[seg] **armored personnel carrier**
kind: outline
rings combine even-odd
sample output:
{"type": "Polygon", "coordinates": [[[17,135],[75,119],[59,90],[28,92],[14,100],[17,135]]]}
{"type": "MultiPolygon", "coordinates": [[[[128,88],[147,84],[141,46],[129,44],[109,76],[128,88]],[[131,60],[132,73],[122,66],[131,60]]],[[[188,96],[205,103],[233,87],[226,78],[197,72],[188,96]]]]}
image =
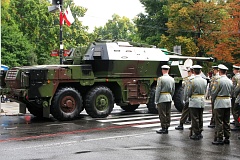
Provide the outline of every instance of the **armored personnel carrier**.
{"type": "Polygon", "coordinates": [[[24,111],[25,106],[31,114],[40,117],[49,117],[51,113],[55,119],[62,120],[71,120],[77,118],[81,112],[85,109],[89,116],[96,118],[100,118],[107,117],[111,112],[115,104],[119,105],[124,111],[134,111],[141,104],[146,104],[150,113],[157,113],[154,102],[155,90],[157,79],[161,74],[161,66],[166,64],[171,65],[170,75],[174,77],[176,85],[176,91],[173,99],[176,108],[181,111],[183,104],[181,96],[183,91],[181,87],[183,79],[188,74],[184,70],[183,60],[190,59],[202,61],[211,61],[213,58],[193,57],[188,57],[176,55],[171,55],[164,50],[158,48],[146,47],[137,47],[128,42],[112,41],[100,41],[91,43],[85,51],[81,48],[76,48],[71,50],[69,55],[65,57],[63,65],[44,65],[15,67],[8,70],[1,78],[1,90],[11,100],[20,103],[20,110],[24,111]]]}

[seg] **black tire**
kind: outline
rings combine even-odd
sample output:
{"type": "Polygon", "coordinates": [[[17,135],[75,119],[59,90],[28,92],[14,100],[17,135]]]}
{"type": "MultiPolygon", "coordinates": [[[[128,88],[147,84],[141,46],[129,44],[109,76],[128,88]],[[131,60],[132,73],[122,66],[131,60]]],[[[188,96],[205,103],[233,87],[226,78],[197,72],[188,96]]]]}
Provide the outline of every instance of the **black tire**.
{"type": "Polygon", "coordinates": [[[183,106],[184,108],[184,101],[183,103],[184,98],[183,100],[184,96],[183,98],[184,94],[184,87],[180,86],[176,88],[175,91],[173,98],[174,104],[176,109],[180,112],[182,112],[183,106]]]}
{"type": "Polygon", "coordinates": [[[86,112],[93,118],[104,118],[108,116],[112,111],[114,106],[114,98],[111,90],[108,88],[104,86],[98,86],[93,88],[86,94],[85,108],[86,112]]]}
{"type": "Polygon", "coordinates": [[[82,110],[83,105],[82,104],[82,98],[80,93],[75,89],[70,87],[66,87],[59,90],[58,90],[53,99],[51,107],[51,113],[55,119],[63,121],[72,120],[78,117],[80,113],[82,110]]]}
{"type": "Polygon", "coordinates": [[[154,114],[158,114],[158,111],[156,107],[155,100],[155,95],[156,87],[153,87],[150,92],[149,99],[147,106],[149,112],[154,114]]]}
{"type": "Polygon", "coordinates": [[[132,112],[136,110],[139,106],[139,104],[133,105],[128,104],[127,106],[120,106],[124,111],[128,112],[132,112]]]}
{"type": "Polygon", "coordinates": [[[38,106],[34,104],[26,104],[26,106],[29,112],[36,117],[41,118],[43,118],[43,107],[42,106],[38,106]]]}

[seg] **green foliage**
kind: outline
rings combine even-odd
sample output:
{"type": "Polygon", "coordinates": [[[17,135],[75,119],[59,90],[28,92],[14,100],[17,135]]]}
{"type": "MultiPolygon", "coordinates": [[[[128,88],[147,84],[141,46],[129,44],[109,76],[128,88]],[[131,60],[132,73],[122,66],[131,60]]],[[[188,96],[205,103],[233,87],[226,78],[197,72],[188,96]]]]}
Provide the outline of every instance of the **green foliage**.
{"type": "Polygon", "coordinates": [[[20,31],[24,33],[24,34],[31,42],[34,49],[34,53],[36,54],[37,60],[37,64],[45,64],[48,58],[49,60],[49,55],[52,49],[57,46],[58,39],[57,32],[60,29],[53,23],[55,18],[59,17],[55,14],[50,13],[47,9],[50,4],[47,0],[38,0],[40,1],[30,0],[21,1],[15,0],[11,0],[10,5],[11,10],[9,10],[10,13],[19,27],[20,31]]]}
{"type": "Polygon", "coordinates": [[[177,46],[181,46],[182,53],[187,56],[195,56],[198,51],[198,47],[195,45],[194,41],[191,37],[189,38],[188,38],[184,36],[178,36],[173,38],[173,37],[162,35],[161,38],[161,40],[159,44],[158,43],[158,47],[162,47],[167,49],[171,51],[172,49],[173,51],[173,47],[177,45],[177,46]],[[174,38],[174,42],[173,40],[174,38]]]}
{"type": "MultiPolygon", "coordinates": [[[[133,19],[133,22],[126,17],[121,17],[116,14],[103,26],[94,29],[93,33],[87,33],[88,27],[82,25],[78,18],[84,15],[87,9],[80,6],[76,6],[73,0],[64,0],[63,10],[69,5],[76,21],[69,27],[63,24],[63,39],[64,49],[68,49],[79,46],[86,47],[92,41],[96,39],[118,39],[127,40],[139,43],[143,43],[157,46],[161,48],[166,48],[171,51],[175,45],[180,45],[182,50],[182,55],[197,56],[206,56],[206,54],[216,57],[220,60],[231,62],[239,63],[239,37],[237,25],[239,22],[239,2],[232,0],[227,1],[221,0],[140,0],[145,8],[145,13],[140,13],[137,18],[133,19]]],[[[59,57],[50,57],[51,50],[59,49],[59,11],[52,13],[48,13],[49,0],[26,0],[22,1],[16,0],[1,0],[1,31],[2,37],[1,41],[2,63],[11,66],[18,66],[38,64],[59,64],[59,57]]]]}
{"type": "Polygon", "coordinates": [[[108,21],[103,27],[95,28],[93,35],[93,38],[98,39],[107,39],[111,40],[116,39],[128,40],[130,41],[137,40],[136,34],[135,34],[137,30],[136,29],[130,19],[126,17],[120,17],[119,15],[115,14],[114,13],[111,20],[108,20],[108,21]]]}
{"type": "Polygon", "coordinates": [[[140,38],[148,43],[156,45],[159,47],[164,47],[172,50],[173,46],[178,45],[182,46],[182,54],[184,55],[205,56],[208,51],[215,47],[214,44],[216,43],[218,35],[215,33],[220,30],[221,26],[221,21],[228,15],[225,10],[223,6],[227,2],[220,1],[198,0],[195,1],[191,0],[160,0],[139,0],[145,7],[146,14],[139,14],[138,19],[135,20],[135,22],[139,32],[140,38]]]}
{"type": "Polygon", "coordinates": [[[9,13],[9,1],[3,1],[1,7],[1,58],[1,63],[10,67],[16,66],[29,65],[35,64],[35,59],[33,59],[33,46],[32,48],[31,43],[23,33],[18,29],[18,25],[15,22],[12,17],[9,13]]]}
{"type": "Polygon", "coordinates": [[[138,18],[134,20],[135,23],[138,29],[138,33],[142,41],[146,41],[148,44],[157,45],[160,41],[160,37],[163,33],[163,35],[167,35],[166,30],[167,32],[167,28],[166,23],[168,20],[168,0],[140,0],[140,1],[145,7],[145,9],[146,13],[142,13],[138,15],[138,18]]]}
{"type": "MultiPolygon", "coordinates": [[[[10,1],[4,0],[1,7],[2,15],[1,13],[2,23],[2,32],[6,33],[7,36],[2,35],[2,59],[3,63],[9,63],[10,66],[28,65],[39,64],[55,64],[60,62],[54,57],[50,57],[51,51],[59,48],[59,11],[52,13],[48,12],[48,6],[52,6],[51,5],[48,0],[26,0],[22,1],[16,0],[12,0],[10,1]],[[9,45],[13,45],[15,47],[10,49],[9,45]]],[[[79,6],[75,6],[72,0],[64,0],[64,8],[66,8],[69,4],[75,20],[75,22],[69,27],[63,24],[63,39],[64,49],[69,49],[76,46],[82,44],[86,45],[89,41],[89,36],[87,32],[87,27],[83,26],[77,17],[83,16],[87,10],[84,8],[79,6]]]]}
{"type": "Polygon", "coordinates": [[[89,37],[89,33],[87,31],[88,27],[87,26],[83,26],[81,22],[78,20],[78,16],[79,17],[85,16],[84,15],[87,10],[87,9],[80,6],[76,6],[73,1],[74,0],[65,0],[64,3],[64,8],[67,8],[68,4],[70,6],[73,16],[75,20],[73,24],[69,27],[67,25],[63,25],[63,35],[64,39],[63,43],[66,49],[73,48],[71,47],[76,47],[80,45],[85,45],[89,43],[90,41],[89,37]]]}
{"type": "Polygon", "coordinates": [[[30,43],[27,39],[18,29],[16,25],[5,25],[5,24],[1,26],[1,39],[2,37],[1,43],[2,49],[1,47],[2,52],[1,56],[2,60],[2,64],[4,64],[11,67],[16,66],[28,65],[32,65],[35,64],[35,59],[29,59],[34,57],[33,54],[33,49],[30,43]]]}

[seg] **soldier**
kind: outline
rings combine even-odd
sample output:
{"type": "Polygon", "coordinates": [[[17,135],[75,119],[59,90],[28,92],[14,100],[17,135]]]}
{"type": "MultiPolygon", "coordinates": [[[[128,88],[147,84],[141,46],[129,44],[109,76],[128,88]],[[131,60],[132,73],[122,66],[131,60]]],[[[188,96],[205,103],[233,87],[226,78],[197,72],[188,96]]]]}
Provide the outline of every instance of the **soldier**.
{"type": "Polygon", "coordinates": [[[199,65],[194,65],[193,68],[195,76],[190,82],[189,86],[189,90],[188,93],[190,98],[189,103],[189,108],[192,122],[191,127],[190,135],[190,139],[197,140],[198,140],[204,137],[202,136],[203,126],[203,112],[205,104],[204,98],[207,86],[207,80],[202,78],[200,74],[201,72],[201,68],[203,68],[199,65]],[[194,132],[193,136],[192,133],[192,132],[194,132]]]}
{"type": "Polygon", "coordinates": [[[214,102],[215,122],[215,135],[214,140],[211,144],[218,145],[228,144],[230,143],[229,139],[230,135],[230,123],[229,125],[230,119],[230,118],[231,98],[230,98],[232,91],[232,86],[233,86],[232,82],[226,75],[228,69],[225,65],[219,64],[218,67],[220,71],[220,73],[219,71],[220,77],[213,87],[212,94],[214,102]],[[223,137],[224,135],[225,139],[223,141],[223,137]]]}
{"type": "Polygon", "coordinates": [[[218,69],[218,66],[212,66],[213,70],[213,76],[211,80],[209,88],[210,88],[211,102],[212,111],[212,115],[210,123],[211,124],[207,126],[210,128],[214,128],[215,127],[214,112],[214,102],[212,98],[212,90],[214,85],[220,77],[218,69]]]}
{"type": "MultiPolygon", "coordinates": [[[[238,103],[240,100],[240,99],[236,99],[236,95],[237,96],[234,92],[232,92],[232,113],[234,120],[234,125],[235,127],[230,130],[235,131],[240,130],[240,123],[238,121],[238,112],[239,108],[238,107],[238,103]]],[[[232,79],[233,85],[233,91],[234,91],[237,86],[238,79],[239,81],[240,79],[240,66],[233,65],[233,73],[235,74],[232,79]]]]}
{"type": "Polygon", "coordinates": [[[158,78],[155,95],[155,104],[157,104],[158,109],[159,117],[161,124],[162,129],[158,130],[160,131],[155,131],[159,134],[168,134],[168,128],[170,125],[170,121],[171,121],[170,117],[171,109],[172,98],[175,90],[175,83],[173,78],[168,74],[170,68],[168,65],[164,65],[160,68],[162,68],[162,76],[158,78]]]}
{"type": "Polygon", "coordinates": [[[235,88],[234,89],[234,93],[236,97],[235,104],[236,110],[238,110],[237,117],[238,117],[237,120],[239,124],[240,122],[240,79],[239,79],[235,88]]]}
{"type": "Polygon", "coordinates": [[[183,108],[181,117],[179,126],[175,127],[176,130],[182,130],[184,129],[183,125],[186,121],[189,116],[190,116],[189,111],[189,99],[187,91],[188,91],[190,80],[194,78],[193,70],[192,67],[189,67],[187,70],[188,74],[188,78],[187,76],[184,80],[183,86],[184,88],[184,93],[183,97],[185,104],[184,102],[184,106],[183,108]]]}

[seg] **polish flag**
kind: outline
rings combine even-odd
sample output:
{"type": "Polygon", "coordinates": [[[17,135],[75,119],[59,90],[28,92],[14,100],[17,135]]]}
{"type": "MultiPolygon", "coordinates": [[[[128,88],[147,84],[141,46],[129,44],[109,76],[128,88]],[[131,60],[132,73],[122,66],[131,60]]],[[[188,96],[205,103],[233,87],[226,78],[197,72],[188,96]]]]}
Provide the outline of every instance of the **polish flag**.
{"type": "Polygon", "coordinates": [[[68,26],[69,26],[74,22],[74,18],[71,11],[69,6],[68,5],[67,10],[65,10],[63,17],[63,21],[64,19],[68,26]]]}

